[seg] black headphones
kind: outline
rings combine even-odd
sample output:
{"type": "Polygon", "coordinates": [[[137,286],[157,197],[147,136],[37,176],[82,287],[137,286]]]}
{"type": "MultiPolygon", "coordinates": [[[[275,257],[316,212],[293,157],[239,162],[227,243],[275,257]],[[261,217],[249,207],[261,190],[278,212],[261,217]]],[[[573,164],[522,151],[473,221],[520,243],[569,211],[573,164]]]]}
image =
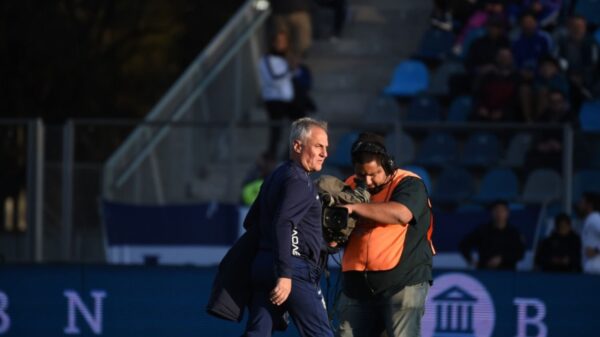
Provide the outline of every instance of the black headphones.
{"type": "Polygon", "coordinates": [[[366,141],[357,140],[353,145],[351,149],[351,154],[354,162],[355,157],[360,153],[368,153],[382,156],[381,165],[384,170],[386,174],[390,175],[394,173],[396,166],[393,157],[388,154],[386,148],[382,145],[378,143],[366,141]]]}

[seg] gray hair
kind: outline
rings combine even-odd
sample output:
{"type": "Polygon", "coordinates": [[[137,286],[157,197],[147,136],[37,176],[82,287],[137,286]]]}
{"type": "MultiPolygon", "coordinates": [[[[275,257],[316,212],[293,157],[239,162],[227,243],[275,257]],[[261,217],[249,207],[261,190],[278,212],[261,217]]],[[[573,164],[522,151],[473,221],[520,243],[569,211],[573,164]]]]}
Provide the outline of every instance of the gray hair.
{"type": "Polygon", "coordinates": [[[326,131],[327,131],[327,122],[318,120],[308,117],[304,117],[299,119],[298,119],[293,122],[291,128],[289,140],[289,145],[290,151],[294,151],[293,150],[294,141],[299,140],[303,142],[309,136],[312,127],[318,127],[326,131]]]}

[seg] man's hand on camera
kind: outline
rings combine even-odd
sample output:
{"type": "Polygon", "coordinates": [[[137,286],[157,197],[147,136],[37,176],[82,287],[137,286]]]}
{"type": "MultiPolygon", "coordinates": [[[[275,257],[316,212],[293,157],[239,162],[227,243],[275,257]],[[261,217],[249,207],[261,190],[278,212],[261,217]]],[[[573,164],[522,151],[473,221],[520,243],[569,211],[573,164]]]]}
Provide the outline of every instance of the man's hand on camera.
{"type": "Polygon", "coordinates": [[[348,215],[352,215],[354,211],[353,206],[355,205],[351,204],[346,204],[342,205],[339,205],[339,207],[342,207],[347,209],[348,213],[348,215]]]}
{"type": "Polygon", "coordinates": [[[284,303],[287,299],[291,291],[292,283],[292,278],[280,277],[277,281],[275,288],[271,291],[270,295],[270,299],[272,303],[278,306],[284,303]]]}

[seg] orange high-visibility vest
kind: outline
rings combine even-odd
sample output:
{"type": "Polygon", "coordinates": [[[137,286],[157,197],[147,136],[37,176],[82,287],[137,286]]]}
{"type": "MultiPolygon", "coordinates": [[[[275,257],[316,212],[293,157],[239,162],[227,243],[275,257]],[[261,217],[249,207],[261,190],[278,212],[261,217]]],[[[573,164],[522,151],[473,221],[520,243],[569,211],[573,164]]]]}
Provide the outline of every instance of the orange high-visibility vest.
{"type": "MultiPolygon", "coordinates": [[[[390,224],[378,223],[364,219],[360,219],[350,236],[346,246],[342,261],[342,271],[383,271],[392,269],[398,265],[403,252],[406,235],[408,228],[408,224],[390,224]]],[[[387,186],[376,194],[371,196],[371,203],[381,203],[389,201],[394,190],[399,183],[406,177],[415,177],[420,179],[420,177],[413,173],[408,171],[397,169],[394,173],[392,180],[387,186]]],[[[356,185],[354,181],[354,175],[346,180],[346,183],[354,189],[356,185]]],[[[433,228],[431,223],[427,235],[431,245],[431,236],[433,228]]]]}

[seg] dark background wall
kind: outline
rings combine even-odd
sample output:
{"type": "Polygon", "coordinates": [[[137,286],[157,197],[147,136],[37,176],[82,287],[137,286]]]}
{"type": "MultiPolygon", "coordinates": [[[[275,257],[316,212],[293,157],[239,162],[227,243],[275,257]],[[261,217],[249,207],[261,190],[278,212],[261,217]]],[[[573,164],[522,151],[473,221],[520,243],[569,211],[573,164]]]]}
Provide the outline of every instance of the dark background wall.
{"type": "Polygon", "coordinates": [[[70,117],[143,117],[177,77],[235,12],[244,0],[197,1],[189,0],[134,0],[128,1],[102,0],[90,1],[56,0],[52,1],[3,1],[0,6],[0,117],[43,117],[46,121],[58,122],[70,117]]]}

